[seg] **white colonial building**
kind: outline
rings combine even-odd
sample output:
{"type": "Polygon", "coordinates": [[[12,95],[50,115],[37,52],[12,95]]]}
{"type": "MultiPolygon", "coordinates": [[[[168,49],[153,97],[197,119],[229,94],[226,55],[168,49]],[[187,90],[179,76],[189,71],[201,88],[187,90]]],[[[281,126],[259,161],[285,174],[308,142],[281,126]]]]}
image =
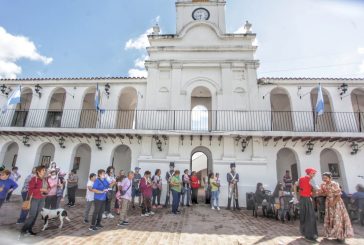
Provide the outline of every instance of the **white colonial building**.
{"type": "Polygon", "coordinates": [[[225,18],[225,0],[180,0],[176,2],[177,14],[176,34],[160,34],[156,25],[152,34],[148,36],[150,45],[147,49],[149,57],[145,64],[148,74],[148,78],[129,78],[118,77],[98,78],[6,79],[0,80],[1,89],[0,104],[6,103],[9,92],[22,84],[21,103],[0,115],[0,161],[10,167],[16,163],[24,177],[35,166],[48,163],[53,160],[64,170],[79,169],[80,188],[85,188],[88,173],[112,165],[118,170],[128,170],[138,166],[145,170],[163,169],[163,176],[169,168],[169,162],[175,162],[176,168],[181,170],[188,169],[219,172],[222,179],[221,197],[223,206],[227,201],[227,187],[226,176],[231,162],[235,162],[240,175],[239,194],[240,203],[245,206],[245,193],[254,191],[257,182],[262,182],[271,191],[287,170],[291,170],[295,179],[302,175],[306,167],[314,167],[321,173],[330,169],[334,171],[338,180],[346,191],[353,192],[357,183],[362,180],[357,175],[364,175],[362,144],[364,140],[364,79],[286,78],[257,78],[258,61],[253,57],[258,47],[254,46],[255,34],[251,33],[251,26],[247,22],[244,34],[226,33],[225,18]],[[318,117],[314,111],[319,82],[324,90],[325,114],[318,117]],[[96,110],[94,101],[97,84],[101,93],[101,111],[96,110]]]}

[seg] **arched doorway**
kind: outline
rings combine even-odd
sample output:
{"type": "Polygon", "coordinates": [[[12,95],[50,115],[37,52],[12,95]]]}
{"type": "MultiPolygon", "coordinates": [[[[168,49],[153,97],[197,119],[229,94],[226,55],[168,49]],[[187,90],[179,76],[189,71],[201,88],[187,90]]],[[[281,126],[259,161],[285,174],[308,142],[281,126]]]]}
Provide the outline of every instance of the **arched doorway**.
{"type": "Polygon", "coordinates": [[[283,178],[287,170],[291,172],[291,176],[294,182],[297,181],[300,176],[298,158],[296,152],[288,148],[283,148],[278,151],[277,156],[276,164],[277,168],[277,182],[282,182],[283,184],[283,178]]]}
{"type": "Polygon", "coordinates": [[[275,131],[293,131],[293,124],[292,115],[291,102],[288,94],[286,90],[278,87],[278,88],[273,89],[270,94],[271,108],[272,116],[271,114],[272,126],[272,130],[275,131]]]}
{"type": "Polygon", "coordinates": [[[12,127],[24,127],[26,123],[27,118],[29,111],[30,106],[32,99],[33,92],[32,89],[28,88],[23,88],[21,92],[21,103],[17,104],[15,110],[11,124],[12,127]]]}
{"type": "Polygon", "coordinates": [[[86,189],[86,185],[88,180],[90,171],[91,155],[91,147],[87,144],[78,144],[80,145],[76,146],[73,155],[73,163],[70,170],[76,170],[79,179],[78,184],[78,188],[81,189],[86,189]]]}
{"type": "Polygon", "coordinates": [[[63,88],[57,88],[51,97],[48,108],[46,123],[46,127],[60,127],[61,125],[63,111],[66,95],[66,90],[63,88]]]}
{"type": "Polygon", "coordinates": [[[96,126],[98,122],[98,113],[95,106],[95,98],[96,88],[92,88],[87,90],[86,93],[84,97],[82,108],[80,119],[79,127],[82,128],[96,128],[96,126]]]}
{"type": "Polygon", "coordinates": [[[358,88],[359,89],[354,89],[351,94],[351,99],[353,108],[353,112],[355,113],[356,124],[359,132],[363,132],[364,130],[364,89],[358,88]]]}
{"type": "Polygon", "coordinates": [[[318,94],[318,87],[311,90],[311,102],[314,121],[314,127],[315,131],[320,132],[335,132],[336,130],[333,116],[331,103],[330,98],[327,91],[326,90],[322,88],[322,92],[324,101],[324,114],[319,116],[317,115],[316,110],[316,106],[318,94]]]}
{"type": "Polygon", "coordinates": [[[126,173],[131,170],[131,162],[132,158],[131,154],[131,150],[128,146],[124,145],[118,145],[114,150],[114,151],[112,155],[111,164],[115,169],[115,173],[117,174],[121,171],[119,170],[124,170],[125,172],[126,173]]]}
{"type": "Polygon", "coordinates": [[[211,131],[212,127],[212,96],[210,91],[207,87],[199,86],[194,88],[191,94],[191,129],[197,131],[211,131]]]}
{"type": "Polygon", "coordinates": [[[11,170],[12,168],[12,167],[16,166],[19,147],[17,143],[15,142],[11,142],[9,143],[3,147],[3,151],[5,151],[1,155],[5,156],[3,157],[3,161],[1,162],[6,168],[7,169],[11,170]]]}
{"type": "Polygon", "coordinates": [[[128,88],[124,88],[120,94],[118,106],[117,127],[118,128],[127,129],[131,129],[135,128],[135,111],[137,107],[138,99],[138,97],[136,89],[131,87],[126,87],[128,88]]]}
{"type": "Polygon", "coordinates": [[[339,183],[346,191],[348,191],[348,187],[346,178],[345,169],[340,155],[336,150],[325,148],[327,149],[322,150],[320,156],[320,163],[321,171],[322,173],[327,172],[331,172],[335,181],[339,183]]]}
{"type": "Polygon", "coordinates": [[[43,143],[38,149],[35,166],[44,166],[47,168],[48,168],[51,162],[54,159],[55,147],[52,143],[43,143]]]}
{"type": "Polygon", "coordinates": [[[191,171],[196,171],[197,175],[200,180],[201,186],[205,185],[204,184],[203,178],[213,171],[213,163],[212,154],[211,152],[208,148],[200,146],[194,149],[191,153],[191,165],[190,167],[191,171]]]}

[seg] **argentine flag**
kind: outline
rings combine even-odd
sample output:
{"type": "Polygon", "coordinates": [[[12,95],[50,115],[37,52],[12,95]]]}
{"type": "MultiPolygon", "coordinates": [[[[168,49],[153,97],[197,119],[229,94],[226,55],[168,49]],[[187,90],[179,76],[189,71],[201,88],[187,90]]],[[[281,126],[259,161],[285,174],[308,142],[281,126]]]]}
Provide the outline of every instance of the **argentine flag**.
{"type": "Polygon", "coordinates": [[[101,109],[99,107],[100,105],[100,92],[98,84],[97,84],[96,88],[95,97],[95,107],[97,111],[101,109]]]}
{"type": "Polygon", "coordinates": [[[8,99],[6,104],[2,106],[2,113],[6,113],[9,106],[14,105],[21,103],[21,86],[18,86],[11,95],[8,99]]]}
{"type": "Polygon", "coordinates": [[[321,85],[319,85],[318,89],[318,93],[316,107],[316,113],[319,115],[323,115],[324,113],[324,101],[322,91],[321,85]]]}

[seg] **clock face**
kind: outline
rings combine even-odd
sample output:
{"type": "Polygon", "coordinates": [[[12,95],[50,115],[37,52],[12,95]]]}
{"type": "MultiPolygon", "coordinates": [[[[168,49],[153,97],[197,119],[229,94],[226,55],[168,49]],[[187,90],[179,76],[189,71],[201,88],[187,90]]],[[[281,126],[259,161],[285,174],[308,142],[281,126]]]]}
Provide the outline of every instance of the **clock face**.
{"type": "Polygon", "coordinates": [[[210,14],[208,10],[204,8],[198,8],[193,11],[192,16],[194,20],[208,20],[210,16],[210,14]]]}

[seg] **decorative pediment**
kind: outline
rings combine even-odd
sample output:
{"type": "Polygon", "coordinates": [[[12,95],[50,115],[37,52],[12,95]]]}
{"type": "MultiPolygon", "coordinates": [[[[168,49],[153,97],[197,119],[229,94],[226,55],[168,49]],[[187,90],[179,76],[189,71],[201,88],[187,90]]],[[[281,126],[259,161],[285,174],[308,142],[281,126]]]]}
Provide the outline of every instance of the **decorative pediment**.
{"type": "Polygon", "coordinates": [[[246,91],[244,88],[240,87],[236,87],[233,91],[233,92],[238,93],[245,93],[246,91]]]}
{"type": "Polygon", "coordinates": [[[170,92],[169,91],[167,87],[162,87],[159,89],[159,92],[164,93],[170,92]]]}

